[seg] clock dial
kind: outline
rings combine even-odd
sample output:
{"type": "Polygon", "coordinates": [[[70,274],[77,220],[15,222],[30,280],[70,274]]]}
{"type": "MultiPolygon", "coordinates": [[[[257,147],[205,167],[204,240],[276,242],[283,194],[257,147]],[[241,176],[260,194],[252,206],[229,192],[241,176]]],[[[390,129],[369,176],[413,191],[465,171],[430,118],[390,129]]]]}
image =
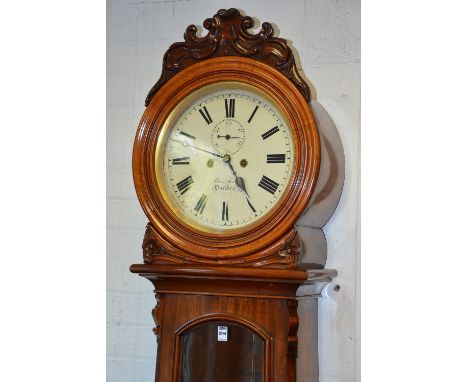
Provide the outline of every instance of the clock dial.
{"type": "Polygon", "coordinates": [[[263,218],[277,206],[289,184],[294,164],[294,142],[292,132],[282,111],[268,96],[249,86],[235,83],[222,83],[215,86],[211,85],[196,92],[187,101],[179,115],[163,134],[156,153],[157,178],[166,200],[173,210],[187,223],[208,232],[221,232],[243,228],[256,223],[263,218]]]}

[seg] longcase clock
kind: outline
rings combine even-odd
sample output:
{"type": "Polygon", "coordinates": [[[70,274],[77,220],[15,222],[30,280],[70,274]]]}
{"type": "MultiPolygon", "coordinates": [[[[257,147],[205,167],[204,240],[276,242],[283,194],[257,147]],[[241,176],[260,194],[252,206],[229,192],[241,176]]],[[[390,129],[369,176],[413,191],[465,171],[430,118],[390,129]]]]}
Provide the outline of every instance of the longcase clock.
{"type": "Polygon", "coordinates": [[[292,52],[286,41],[274,36],[270,23],[264,23],[257,34],[249,33],[254,21],[235,9],[219,10],[214,17],[204,20],[207,36],[197,37],[195,25],[188,26],[184,36],[185,41],[171,45],[164,57],[161,77],[148,94],[145,111],[136,134],[133,155],[133,177],[138,198],[149,221],[143,242],[144,263],[131,265],[131,271],[148,279],[154,284],[157,301],[153,314],[158,344],[156,382],[276,382],[297,381],[298,325],[298,288],[313,284],[317,290],[334,275],[334,271],[323,269],[323,264],[301,263],[301,238],[296,227],[297,220],[311,208],[323,168],[321,154],[334,151],[322,145],[324,137],[310,104],[311,99],[309,87],[299,74],[292,52]]]}

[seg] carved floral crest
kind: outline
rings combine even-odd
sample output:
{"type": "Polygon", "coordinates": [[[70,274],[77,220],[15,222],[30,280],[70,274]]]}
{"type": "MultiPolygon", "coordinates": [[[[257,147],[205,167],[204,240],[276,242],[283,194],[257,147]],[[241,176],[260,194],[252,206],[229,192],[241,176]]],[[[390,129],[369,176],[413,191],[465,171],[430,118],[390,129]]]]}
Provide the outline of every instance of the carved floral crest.
{"type": "Polygon", "coordinates": [[[264,22],[258,34],[252,34],[247,30],[254,26],[253,18],[246,16],[242,16],[237,9],[220,9],[213,18],[206,19],[203,24],[204,28],[208,30],[207,36],[197,37],[197,27],[193,25],[188,26],[184,35],[185,42],[173,43],[164,55],[162,72],[160,78],[150,91],[145,102],[145,107],[149,104],[152,98],[165,83],[182,70],[200,61],[221,56],[241,56],[261,61],[277,69],[289,79],[296,86],[307,102],[310,102],[310,91],[307,85],[301,77],[297,69],[291,48],[287,45],[287,41],[273,36],[274,32],[271,23],[264,22]]]}

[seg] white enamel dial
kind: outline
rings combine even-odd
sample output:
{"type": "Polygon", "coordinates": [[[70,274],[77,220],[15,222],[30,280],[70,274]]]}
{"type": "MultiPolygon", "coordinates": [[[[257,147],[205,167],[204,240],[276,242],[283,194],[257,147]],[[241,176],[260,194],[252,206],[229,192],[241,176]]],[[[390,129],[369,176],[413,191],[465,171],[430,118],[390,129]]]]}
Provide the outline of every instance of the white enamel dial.
{"type": "Polygon", "coordinates": [[[182,219],[187,223],[209,232],[216,232],[244,228],[261,219],[277,205],[290,181],[294,160],[294,144],[291,130],[284,115],[271,99],[259,91],[244,85],[229,83],[200,91],[200,96],[195,95],[163,136],[156,159],[159,172],[158,180],[168,202],[182,219]]]}

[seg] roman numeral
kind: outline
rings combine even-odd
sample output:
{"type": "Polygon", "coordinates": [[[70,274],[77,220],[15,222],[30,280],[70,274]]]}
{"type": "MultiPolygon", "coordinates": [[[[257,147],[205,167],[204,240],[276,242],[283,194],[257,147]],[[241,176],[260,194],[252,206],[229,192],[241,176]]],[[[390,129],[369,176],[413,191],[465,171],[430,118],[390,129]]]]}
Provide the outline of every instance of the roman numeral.
{"type": "Polygon", "coordinates": [[[276,126],[274,127],[261,135],[263,139],[264,140],[271,136],[272,135],[279,131],[279,128],[276,126]]]}
{"type": "Polygon", "coordinates": [[[246,200],[249,206],[252,210],[255,214],[256,212],[256,211],[252,204],[251,203],[247,197],[246,200]]]}
{"type": "Polygon", "coordinates": [[[198,201],[194,209],[197,212],[201,214],[202,214],[206,205],[208,197],[204,194],[202,194],[202,195],[198,201]]]}
{"type": "Polygon", "coordinates": [[[271,179],[265,176],[262,176],[262,178],[258,185],[259,186],[265,190],[273,194],[275,193],[279,186],[279,184],[271,179]]]}
{"type": "Polygon", "coordinates": [[[248,120],[248,123],[250,123],[254,116],[259,106],[256,106],[248,120]]]}
{"type": "Polygon", "coordinates": [[[226,118],[234,118],[235,114],[235,99],[229,99],[229,105],[228,103],[228,99],[225,99],[225,104],[226,118]]]}
{"type": "Polygon", "coordinates": [[[190,158],[188,157],[182,157],[180,158],[176,158],[172,159],[172,164],[175,165],[189,165],[189,162],[190,158]]]}
{"type": "Polygon", "coordinates": [[[229,219],[228,204],[227,202],[223,202],[222,213],[222,220],[224,221],[228,221],[229,219]]]}
{"type": "Polygon", "coordinates": [[[206,107],[207,106],[203,106],[203,111],[202,109],[198,109],[198,110],[206,122],[207,124],[211,124],[213,122],[211,117],[206,107]]]}
{"type": "Polygon", "coordinates": [[[285,163],[285,159],[286,155],[284,154],[267,154],[267,163],[285,163]]]}
{"type": "Polygon", "coordinates": [[[191,176],[188,176],[188,177],[182,180],[176,184],[178,189],[181,194],[182,195],[190,189],[194,182],[191,176]]]}
{"type": "Polygon", "coordinates": [[[179,131],[179,134],[184,136],[190,139],[194,140],[197,138],[187,133],[181,131],[180,133],[179,131]]]}

